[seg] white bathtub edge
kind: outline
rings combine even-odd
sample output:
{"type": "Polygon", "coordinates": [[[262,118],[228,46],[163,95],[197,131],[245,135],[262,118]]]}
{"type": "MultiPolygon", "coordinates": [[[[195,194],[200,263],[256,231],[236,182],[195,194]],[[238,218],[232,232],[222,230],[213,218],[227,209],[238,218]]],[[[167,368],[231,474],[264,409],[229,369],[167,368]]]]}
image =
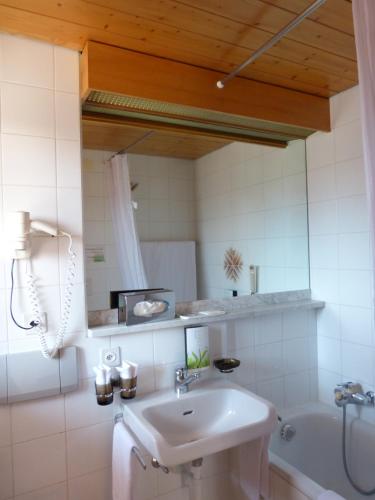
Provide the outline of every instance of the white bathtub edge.
{"type": "Polygon", "coordinates": [[[326,490],[317,483],[301,472],[295,467],[286,462],[286,461],[269,450],[269,458],[270,470],[271,470],[306,496],[312,500],[315,500],[326,490]]]}

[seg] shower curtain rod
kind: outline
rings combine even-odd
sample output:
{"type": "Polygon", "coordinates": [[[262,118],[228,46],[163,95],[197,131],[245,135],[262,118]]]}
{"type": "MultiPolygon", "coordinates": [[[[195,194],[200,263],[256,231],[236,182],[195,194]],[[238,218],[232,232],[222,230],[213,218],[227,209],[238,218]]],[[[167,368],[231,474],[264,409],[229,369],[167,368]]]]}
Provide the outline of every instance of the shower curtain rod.
{"type": "Polygon", "coordinates": [[[256,60],[257,58],[274,45],[282,38],[294,28],[297,26],[307,17],[322,5],[327,0],[316,0],[300,14],[291,21],[268,41],[256,50],[253,54],[234,70],[229,74],[222,79],[217,81],[216,85],[219,89],[223,89],[226,83],[232,79],[247,66],[256,60]]]}
{"type": "Polygon", "coordinates": [[[142,142],[147,138],[154,134],[154,131],[152,130],[150,131],[149,131],[129,145],[125,148],[115,153],[110,157],[108,161],[109,161],[113,158],[118,155],[124,154],[129,151],[129,149],[142,142]]]}

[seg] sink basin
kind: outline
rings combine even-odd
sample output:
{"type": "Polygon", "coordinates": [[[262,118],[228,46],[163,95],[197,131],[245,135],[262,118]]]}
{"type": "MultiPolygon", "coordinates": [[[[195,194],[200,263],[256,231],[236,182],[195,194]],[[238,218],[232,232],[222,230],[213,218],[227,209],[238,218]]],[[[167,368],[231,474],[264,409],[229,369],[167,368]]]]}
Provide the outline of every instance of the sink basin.
{"type": "Polygon", "coordinates": [[[233,447],[271,433],[276,425],[277,418],[275,409],[271,403],[235,384],[219,380],[197,383],[191,387],[191,391],[178,398],[173,390],[155,392],[123,405],[124,421],[152,456],[165,466],[174,466],[233,447]]]}

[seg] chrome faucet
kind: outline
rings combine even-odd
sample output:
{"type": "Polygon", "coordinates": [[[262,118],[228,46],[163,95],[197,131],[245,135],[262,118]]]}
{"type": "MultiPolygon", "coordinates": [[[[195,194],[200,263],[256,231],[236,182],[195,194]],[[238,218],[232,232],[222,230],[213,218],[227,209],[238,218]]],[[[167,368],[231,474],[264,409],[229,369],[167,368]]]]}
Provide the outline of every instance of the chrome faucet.
{"type": "Polygon", "coordinates": [[[177,368],[175,374],[175,390],[177,397],[188,392],[190,388],[190,384],[195,381],[199,379],[201,375],[200,372],[195,372],[189,375],[188,374],[188,370],[184,368],[177,368]]]}
{"type": "Polygon", "coordinates": [[[352,404],[366,406],[374,406],[375,402],[375,394],[372,390],[365,393],[364,394],[361,384],[357,383],[349,382],[345,382],[347,383],[338,384],[334,391],[335,397],[335,402],[337,406],[342,407],[348,404],[352,404]]]}

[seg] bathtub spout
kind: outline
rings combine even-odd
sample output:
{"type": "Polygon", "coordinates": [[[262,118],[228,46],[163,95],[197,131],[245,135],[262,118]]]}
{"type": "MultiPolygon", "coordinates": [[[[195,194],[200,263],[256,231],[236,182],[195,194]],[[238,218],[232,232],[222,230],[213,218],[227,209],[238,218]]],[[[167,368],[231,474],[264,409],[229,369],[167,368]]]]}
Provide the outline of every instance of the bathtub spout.
{"type": "Polygon", "coordinates": [[[374,406],[375,400],[375,394],[372,390],[365,393],[363,393],[361,385],[350,382],[346,382],[348,383],[338,384],[334,391],[335,397],[335,402],[338,407],[342,407],[348,404],[351,404],[365,406],[374,406]]]}

